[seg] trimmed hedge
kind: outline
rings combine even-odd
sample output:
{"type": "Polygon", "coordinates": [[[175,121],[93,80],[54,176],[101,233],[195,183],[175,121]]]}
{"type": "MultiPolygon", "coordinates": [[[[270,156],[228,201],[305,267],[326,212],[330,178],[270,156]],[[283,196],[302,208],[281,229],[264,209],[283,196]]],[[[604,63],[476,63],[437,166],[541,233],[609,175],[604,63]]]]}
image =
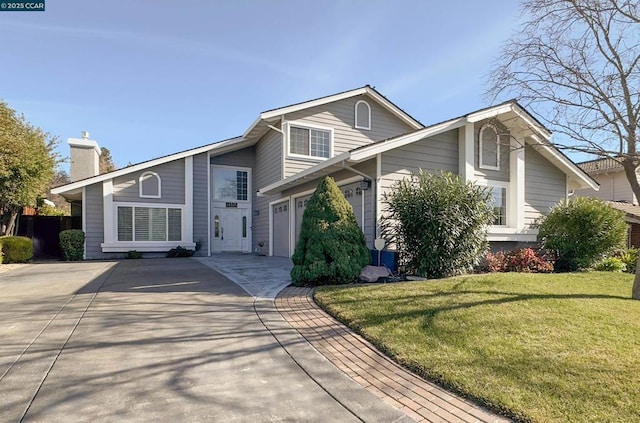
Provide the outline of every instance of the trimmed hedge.
{"type": "Polygon", "coordinates": [[[0,238],[0,245],[2,252],[2,262],[7,263],[27,263],[33,256],[33,245],[32,240],[26,237],[9,236],[7,237],[0,238]]]}
{"type": "Polygon", "coordinates": [[[72,230],[65,230],[60,232],[59,236],[61,248],[63,252],[63,259],[66,261],[79,261],[83,260],[84,253],[85,233],[81,230],[74,229],[72,230]]]}

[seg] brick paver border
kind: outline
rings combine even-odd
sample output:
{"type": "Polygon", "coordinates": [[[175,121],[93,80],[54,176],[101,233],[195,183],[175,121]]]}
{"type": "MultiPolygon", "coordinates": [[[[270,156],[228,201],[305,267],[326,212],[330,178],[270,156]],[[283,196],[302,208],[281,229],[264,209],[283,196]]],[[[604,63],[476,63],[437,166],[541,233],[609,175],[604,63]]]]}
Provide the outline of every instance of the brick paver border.
{"type": "Polygon", "coordinates": [[[276,307],[285,320],[294,328],[317,350],[338,368],[362,386],[389,404],[399,409],[418,422],[509,422],[506,418],[491,413],[474,404],[451,393],[417,376],[398,365],[381,353],[371,344],[326,313],[317,306],[312,297],[314,291],[310,288],[287,287],[276,298],[276,307]]]}

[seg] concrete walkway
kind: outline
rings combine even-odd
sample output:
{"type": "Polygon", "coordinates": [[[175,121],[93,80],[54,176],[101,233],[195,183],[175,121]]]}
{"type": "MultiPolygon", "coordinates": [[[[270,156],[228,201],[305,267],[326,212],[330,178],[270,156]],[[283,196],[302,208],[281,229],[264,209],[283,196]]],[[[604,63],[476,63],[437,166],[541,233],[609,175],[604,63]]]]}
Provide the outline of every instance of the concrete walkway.
{"type": "Polygon", "coordinates": [[[210,257],[199,257],[195,259],[221,273],[241,287],[247,293],[255,298],[274,299],[281,290],[291,284],[290,273],[293,264],[289,258],[260,256],[249,254],[214,254],[210,257]]]}

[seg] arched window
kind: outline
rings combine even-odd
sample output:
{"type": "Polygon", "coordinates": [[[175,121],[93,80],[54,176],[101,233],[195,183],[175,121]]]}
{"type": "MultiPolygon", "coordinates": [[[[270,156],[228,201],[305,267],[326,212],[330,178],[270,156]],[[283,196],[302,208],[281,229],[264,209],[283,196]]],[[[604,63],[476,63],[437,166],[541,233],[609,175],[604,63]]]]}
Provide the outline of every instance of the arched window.
{"type": "Polygon", "coordinates": [[[360,187],[356,187],[355,192],[357,196],[362,196],[362,188],[360,187]]]}
{"type": "Polygon", "coordinates": [[[353,190],[349,189],[348,189],[344,191],[344,195],[346,199],[354,197],[353,196],[353,190]]]}
{"type": "Polygon", "coordinates": [[[139,197],[144,198],[161,198],[161,181],[160,177],[157,173],[148,171],[143,173],[139,178],[139,197]]]}
{"type": "Polygon", "coordinates": [[[355,128],[362,129],[371,130],[371,109],[368,103],[363,100],[361,100],[355,103],[355,128]]]}
{"type": "Polygon", "coordinates": [[[499,170],[500,168],[500,151],[499,136],[497,128],[491,124],[486,124],[480,129],[479,136],[479,167],[484,169],[499,170]]]}

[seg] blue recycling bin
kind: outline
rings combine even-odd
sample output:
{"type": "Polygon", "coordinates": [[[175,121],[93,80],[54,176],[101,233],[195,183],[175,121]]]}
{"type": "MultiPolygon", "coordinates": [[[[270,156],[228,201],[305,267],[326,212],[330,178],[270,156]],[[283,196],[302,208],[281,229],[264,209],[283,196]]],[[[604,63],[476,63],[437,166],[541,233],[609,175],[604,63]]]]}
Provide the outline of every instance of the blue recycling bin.
{"type": "Polygon", "coordinates": [[[398,254],[396,251],[382,250],[380,254],[380,264],[378,264],[378,250],[373,249],[371,252],[371,264],[374,266],[385,266],[394,273],[398,271],[398,254]]]}

